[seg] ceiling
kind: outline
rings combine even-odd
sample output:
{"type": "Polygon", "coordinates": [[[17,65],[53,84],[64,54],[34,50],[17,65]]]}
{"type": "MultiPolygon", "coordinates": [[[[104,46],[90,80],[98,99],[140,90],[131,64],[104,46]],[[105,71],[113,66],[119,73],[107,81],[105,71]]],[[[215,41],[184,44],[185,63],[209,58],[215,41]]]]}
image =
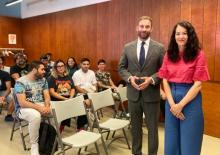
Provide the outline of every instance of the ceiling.
{"type": "Polygon", "coordinates": [[[60,11],[78,7],[90,5],[103,2],[109,1],[111,0],[23,0],[23,2],[7,7],[5,5],[6,2],[10,2],[14,0],[0,0],[0,16],[4,16],[22,18],[26,18],[44,14],[60,11]]]}
{"type": "Polygon", "coordinates": [[[12,0],[0,0],[0,16],[5,16],[14,17],[21,18],[21,6],[22,5],[18,4],[11,6],[7,7],[6,8],[5,3],[10,1],[12,0]]]}

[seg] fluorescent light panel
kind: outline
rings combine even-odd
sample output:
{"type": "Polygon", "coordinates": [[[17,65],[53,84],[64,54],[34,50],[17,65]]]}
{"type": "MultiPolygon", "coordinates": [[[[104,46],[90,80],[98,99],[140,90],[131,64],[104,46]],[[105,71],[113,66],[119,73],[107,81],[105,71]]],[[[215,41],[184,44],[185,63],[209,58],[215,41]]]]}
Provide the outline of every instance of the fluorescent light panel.
{"type": "Polygon", "coordinates": [[[11,6],[18,3],[22,2],[24,0],[16,0],[9,2],[4,5],[8,7],[9,6],[11,6]]]}

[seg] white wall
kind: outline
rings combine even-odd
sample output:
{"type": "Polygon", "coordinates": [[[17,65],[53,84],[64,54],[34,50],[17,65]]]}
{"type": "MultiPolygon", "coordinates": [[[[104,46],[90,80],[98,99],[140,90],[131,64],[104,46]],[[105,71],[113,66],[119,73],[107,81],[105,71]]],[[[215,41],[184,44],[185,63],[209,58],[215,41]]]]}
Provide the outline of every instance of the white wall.
{"type": "Polygon", "coordinates": [[[109,0],[23,0],[21,7],[21,16],[22,18],[26,18],[39,15],[46,14],[63,10],[72,9],[70,8],[75,8],[88,5],[99,3],[107,1],[111,1],[109,0]]]}

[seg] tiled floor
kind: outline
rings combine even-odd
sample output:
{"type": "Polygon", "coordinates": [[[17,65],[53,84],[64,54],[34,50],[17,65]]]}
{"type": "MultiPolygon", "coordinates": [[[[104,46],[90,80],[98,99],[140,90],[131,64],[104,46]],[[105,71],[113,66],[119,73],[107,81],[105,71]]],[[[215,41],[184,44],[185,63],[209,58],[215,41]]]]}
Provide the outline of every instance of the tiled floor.
{"type": "MultiPolygon", "coordinates": [[[[29,155],[31,151],[25,151],[23,150],[21,140],[18,132],[15,133],[13,141],[9,141],[12,123],[8,123],[4,122],[4,117],[5,113],[3,110],[3,114],[0,115],[0,155],[29,155]]],[[[219,150],[220,144],[220,139],[204,135],[204,137],[201,155],[220,155],[220,148],[219,150]]],[[[129,155],[132,153],[131,152],[127,147],[123,140],[121,140],[123,139],[116,141],[110,145],[109,150],[109,155],[129,155]]],[[[164,145],[164,129],[163,124],[160,124],[159,131],[159,141],[160,145],[159,146],[158,155],[163,155],[164,145]]],[[[144,129],[143,148],[143,154],[147,155],[147,131],[148,130],[144,129]]],[[[91,154],[91,152],[95,152],[94,146],[93,145],[88,148],[88,152],[82,152],[82,154],[91,154]]],[[[72,149],[67,151],[67,155],[71,155],[69,154],[75,155],[77,151],[77,150],[72,149]]],[[[73,132],[73,128],[66,128],[64,134],[65,135],[70,133],[73,132]]],[[[99,142],[100,150],[101,150],[101,154],[104,155],[104,152],[102,147],[101,142],[99,142]]],[[[130,133],[128,129],[127,132],[128,135],[130,140],[130,133]]],[[[120,132],[117,134],[121,134],[120,132]]]]}

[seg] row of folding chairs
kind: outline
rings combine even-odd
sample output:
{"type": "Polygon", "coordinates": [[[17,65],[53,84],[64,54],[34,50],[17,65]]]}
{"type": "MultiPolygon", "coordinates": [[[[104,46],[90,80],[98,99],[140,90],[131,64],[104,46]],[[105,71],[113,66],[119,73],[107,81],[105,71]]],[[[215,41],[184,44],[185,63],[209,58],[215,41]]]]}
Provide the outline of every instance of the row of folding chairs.
{"type": "MultiPolygon", "coordinates": [[[[110,118],[104,122],[100,123],[96,114],[97,111],[103,108],[111,106],[114,108],[115,104],[114,100],[112,96],[112,91],[109,89],[106,90],[98,93],[90,93],[89,92],[88,97],[91,101],[91,112],[93,113],[94,117],[94,124],[95,122],[97,129],[98,127],[98,132],[92,132],[93,130],[93,126],[92,126],[90,121],[88,112],[86,107],[84,103],[84,99],[83,96],[79,96],[65,101],[52,101],[51,103],[53,116],[54,116],[56,131],[57,129],[57,137],[58,143],[61,148],[60,153],[65,154],[65,150],[66,150],[73,147],[74,148],[80,148],[80,151],[83,147],[87,148],[87,146],[93,143],[94,143],[95,147],[97,151],[97,154],[101,154],[100,153],[97,143],[98,140],[101,140],[103,146],[105,151],[105,154],[108,155],[107,147],[108,147],[103,137],[103,133],[105,132],[109,133],[109,132],[118,130],[122,130],[125,139],[129,149],[130,149],[130,146],[125,131],[125,127],[129,125],[129,121],[127,120],[118,119],[114,118],[110,118]],[[90,127],[90,131],[81,131],[67,137],[63,138],[62,137],[59,132],[59,124],[64,120],[82,115],[87,115],[88,122],[90,127]]],[[[120,137],[115,137],[111,140],[109,144],[110,144],[115,140],[119,138],[120,137]]]]}
{"type": "MultiPolygon", "coordinates": [[[[79,148],[78,154],[80,154],[81,148],[85,148],[86,151],[88,145],[94,144],[98,155],[100,153],[99,149],[97,141],[101,140],[102,145],[104,148],[105,154],[108,155],[108,151],[107,149],[110,144],[119,138],[123,138],[114,134],[118,130],[122,130],[125,141],[130,150],[130,147],[128,139],[125,131],[125,127],[129,126],[129,121],[115,118],[109,118],[107,121],[100,123],[98,118],[96,114],[100,109],[111,106],[114,109],[115,109],[115,102],[113,98],[111,88],[106,90],[98,93],[89,93],[88,96],[92,104],[88,113],[87,107],[85,105],[83,96],[78,96],[74,98],[68,100],[62,101],[51,101],[52,115],[53,115],[54,125],[57,132],[57,137],[56,137],[60,150],[55,154],[65,154],[65,151],[71,148],[79,148]],[[89,126],[90,131],[85,131],[83,130],[79,132],[73,134],[67,137],[63,138],[59,130],[59,126],[62,121],[70,118],[74,118],[82,115],[86,115],[88,120],[89,126]],[[91,111],[94,117],[93,122],[90,122],[89,113],[91,111]],[[107,145],[107,142],[110,132],[113,132],[112,138],[107,145]],[[106,140],[105,141],[102,134],[107,132],[106,140]],[[95,133],[94,131],[94,126],[98,129],[95,133]]],[[[119,87],[117,91],[119,95],[120,99],[120,104],[127,100],[126,93],[126,87],[119,87]]],[[[21,120],[19,120],[19,127],[23,144],[25,150],[26,146],[24,140],[24,136],[23,136],[21,120]]],[[[14,131],[14,124],[12,130],[12,136],[14,131]]],[[[54,148],[51,154],[54,154],[55,150],[54,148]]],[[[123,114],[125,111],[122,107],[123,114]]],[[[10,139],[12,140],[13,135],[10,139]]],[[[113,111],[116,112],[118,111],[116,110],[113,111]]],[[[121,106],[123,107],[123,104],[121,106]]]]}

